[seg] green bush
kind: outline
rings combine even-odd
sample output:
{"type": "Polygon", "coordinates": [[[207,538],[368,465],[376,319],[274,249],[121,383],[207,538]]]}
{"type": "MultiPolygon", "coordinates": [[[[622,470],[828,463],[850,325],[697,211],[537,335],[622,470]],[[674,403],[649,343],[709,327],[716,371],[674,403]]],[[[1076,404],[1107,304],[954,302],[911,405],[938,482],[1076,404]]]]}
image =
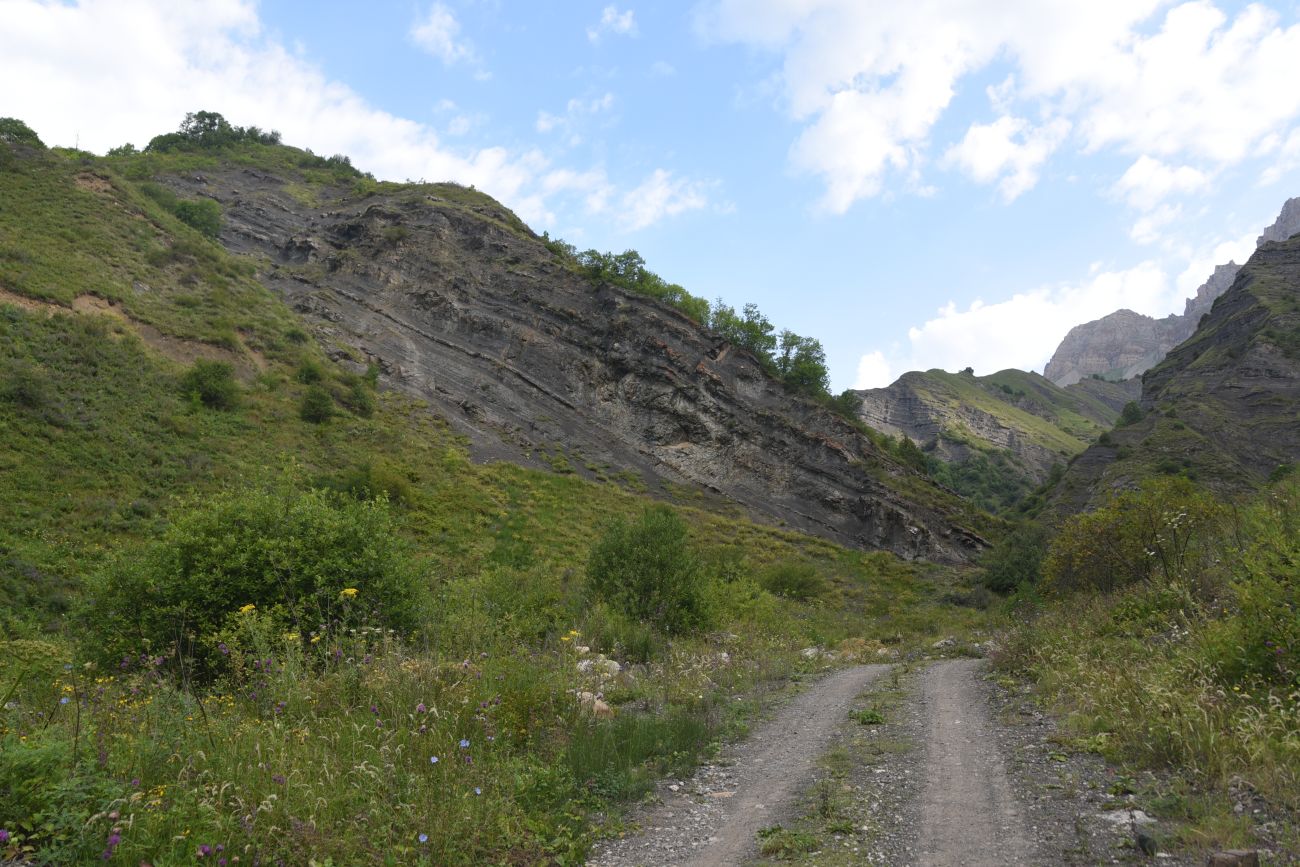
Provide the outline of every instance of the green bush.
{"type": "Polygon", "coordinates": [[[300,404],[299,413],[301,419],[311,423],[323,423],[329,421],[335,413],[334,406],[334,401],[329,391],[319,384],[313,384],[306,390],[300,404]]]}
{"type": "Polygon", "coordinates": [[[774,595],[800,601],[807,601],[818,598],[826,593],[829,585],[815,567],[810,564],[785,562],[774,565],[765,570],[760,577],[760,585],[774,595]]]}
{"type": "Polygon", "coordinates": [[[237,408],[239,401],[239,386],[234,377],[234,371],[230,364],[223,362],[198,359],[182,377],[181,382],[182,393],[191,399],[213,409],[230,410],[237,408]]]}
{"type": "Polygon", "coordinates": [[[193,658],[201,672],[211,668],[213,651],[203,644],[249,604],[277,626],[306,640],[310,631],[334,627],[352,607],[361,607],[384,626],[409,631],[421,623],[419,577],[406,546],[395,537],[387,504],[380,500],[358,502],[319,491],[303,493],[261,490],[224,493],[182,512],[158,541],[120,553],[94,577],[79,619],[85,625],[88,652],[110,662],[141,651],[167,656],[174,661],[193,658]]]}
{"type": "Polygon", "coordinates": [[[178,200],[173,209],[176,216],[181,220],[209,238],[216,238],[219,234],[221,228],[222,216],[220,205],[211,199],[198,199],[194,200],[178,200]]]}
{"type": "MultiPolygon", "coordinates": [[[[1049,586],[1057,591],[1096,590],[1108,592],[1133,584],[1161,578],[1165,583],[1204,582],[1211,578],[1204,567],[1207,559],[1214,557],[1215,526],[1223,515],[1223,507],[1185,478],[1163,477],[1144,481],[1138,489],[1115,494],[1106,505],[1092,512],[1074,516],[1064,523],[1050,545],[1042,570],[1049,586]]],[[[1192,587],[1199,592],[1209,588],[1192,587]]]]}
{"type": "Polygon", "coordinates": [[[587,569],[590,589],[594,596],[606,601],[629,616],[649,623],[669,633],[683,633],[706,627],[711,619],[705,596],[703,574],[699,561],[689,545],[686,526],[671,508],[663,505],[648,506],[637,521],[616,520],[593,547],[587,569]]]}
{"type": "Polygon", "coordinates": [[[982,583],[990,590],[1000,593],[1009,593],[1024,585],[1036,583],[1041,575],[1041,567],[1047,544],[1047,532],[1041,525],[1029,524],[1016,529],[983,554],[980,559],[980,564],[983,568],[982,583]]]}

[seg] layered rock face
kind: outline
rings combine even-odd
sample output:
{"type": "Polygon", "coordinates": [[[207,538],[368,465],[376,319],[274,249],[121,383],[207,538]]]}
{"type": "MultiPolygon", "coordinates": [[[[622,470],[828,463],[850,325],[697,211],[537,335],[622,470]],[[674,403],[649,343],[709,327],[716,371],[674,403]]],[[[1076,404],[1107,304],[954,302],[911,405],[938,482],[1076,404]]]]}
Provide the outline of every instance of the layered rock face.
{"type": "Polygon", "coordinates": [[[1300,462],[1300,249],[1300,234],[1284,242],[1262,241],[1252,258],[1242,267],[1230,289],[1217,300],[1192,337],[1172,350],[1160,364],[1143,374],[1143,420],[1115,430],[1107,442],[1094,445],[1071,465],[1055,494],[1058,512],[1078,511],[1096,503],[1112,490],[1126,487],[1151,474],[1183,473],[1223,493],[1253,490],[1272,475],[1300,462]]]}
{"type": "Polygon", "coordinates": [[[361,196],[345,193],[307,207],[283,180],[251,169],[230,168],[203,176],[166,180],[188,195],[207,195],[222,203],[225,219],[222,240],[231,250],[263,258],[260,278],[302,315],[337,358],[381,367],[383,384],[423,399],[469,441],[476,458],[553,467],[563,463],[582,475],[635,475],[653,491],[681,482],[742,506],[752,515],[854,546],[887,549],[905,557],[959,562],[974,554],[984,542],[960,521],[961,503],[884,455],[852,426],[815,403],[791,396],[746,352],[731,347],[671,307],[608,285],[597,287],[571,270],[511,213],[483,195],[450,185],[409,186],[361,196]]]}
{"type": "MultiPolygon", "coordinates": [[[[1184,313],[1158,320],[1127,310],[1122,310],[1097,320],[1077,326],[1069,332],[1046,366],[1043,375],[1059,385],[1069,385],[1095,374],[1114,379],[1125,379],[1142,373],[1157,364],[1169,351],[1192,335],[1203,316],[1210,311],[1215,300],[1231,286],[1241,266],[1233,262],[1218,266],[1210,277],[1186,303],[1184,313]]],[[[1258,239],[1257,244],[1284,241],[1300,231],[1300,198],[1292,198],[1285,203],[1277,219],[1258,239]]]]}

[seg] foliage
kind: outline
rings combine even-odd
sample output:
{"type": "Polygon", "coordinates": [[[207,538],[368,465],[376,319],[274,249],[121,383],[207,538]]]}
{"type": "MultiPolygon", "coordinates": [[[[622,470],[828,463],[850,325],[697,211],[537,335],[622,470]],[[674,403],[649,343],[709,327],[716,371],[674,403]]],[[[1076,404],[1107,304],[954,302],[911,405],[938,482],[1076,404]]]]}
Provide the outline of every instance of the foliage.
{"type": "Polygon", "coordinates": [[[335,415],[334,400],[329,390],[318,384],[311,384],[304,393],[299,406],[299,417],[304,421],[317,424],[329,421],[335,415]]]}
{"type": "Polygon", "coordinates": [[[744,305],[742,313],[738,315],[735,310],[719,298],[711,307],[708,324],[719,336],[736,346],[749,351],[766,363],[770,363],[777,348],[777,338],[772,324],[760,311],[756,304],[748,303],[744,305]]]}
{"type": "Polygon", "coordinates": [[[280,143],[280,134],[274,131],[266,132],[254,126],[246,127],[232,126],[220,113],[200,111],[187,113],[178,131],[157,136],[151,140],[145,150],[155,152],[198,149],[216,149],[250,143],[276,145],[280,143]]]}
{"type": "Polygon", "coordinates": [[[17,118],[7,117],[0,117],[0,141],[9,144],[20,144],[41,148],[45,146],[37,134],[25,123],[17,118]]]}
{"type": "Polygon", "coordinates": [[[1047,548],[1048,532],[1042,525],[1030,523],[1018,527],[985,552],[980,559],[980,565],[983,569],[982,582],[988,589],[1001,593],[1009,593],[1023,586],[1035,584],[1040,578],[1042,561],[1047,548]]]}
{"type": "Polygon", "coordinates": [[[107,662],[144,649],[169,657],[176,665],[191,659],[210,668],[215,654],[210,639],[228,622],[256,609],[271,619],[276,628],[298,633],[302,639],[343,625],[353,597],[383,625],[409,632],[420,624],[420,577],[405,546],[396,538],[386,502],[341,500],[324,493],[253,489],[220,494],[181,513],[156,542],[124,550],[97,575],[80,619],[95,642],[88,649],[107,662]]]}
{"type": "Polygon", "coordinates": [[[810,337],[802,337],[787,329],[780,332],[779,347],[774,359],[774,365],[783,383],[797,393],[814,396],[827,394],[829,390],[829,372],[825,362],[825,354],[820,341],[810,337]]]}
{"type": "Polygon", "coordinates": [[[769,567],[760,575],[760,585],[769,592],[776,596],[803,601],[808,601],[823,596],[828,590],[828,584],[816,567],[809,563],[783,562],[769,567]]]}
{"type": "Polygon", "coordinates": [[[181,378],[181,390],[184,395],[210,408],[222,410],[232,410],[238,407],[240,391],[232,366],[226,362],[198,359],[181,378]]]}
{"type": "Polygon", "coordinates": [[[595,597],[608,602],[634,618],[646,621],[671,634],[686,633],[706,627],[710,621],[700,564],[689,543],[686,525],[670,507],[655,504],[646,508],[636,522],[619,519],[612,523],[592,549],[587,569],[591,590],[595,597]]]}
{"type": "Polygon", "coordinates": [[[1203,562],[1214,553],[1207,543],[1215,523],[1222,518],[1222,507],[1210,496],[1185,479],[1168,477],[1144,481],[1138,489],[1115,494],[1105,506],[1067,520],[1051,544],[1044,562],[1044,576],[1052,589],[1062,592],[1096,589],[1106,593],[1124,586],[1158,578],[1169,584],[1201,580],[1203,562]]]}
{"type": "Polygon", "coordinates": [[[1124,406],[1117,421],[1117,426],[1127,426],[1138,423],[1145,416],[1139,404],[1135,401],[1129,401],[1124,406]]]}
{"type": "Polygon", "coordinates": [[[198,199],[194,200],[178,200],[173,209],[175,214],[181,221],[194,228],[202,234],[210,238],[215,238],[220,234],[222,213],[220,206],[216,201],[209,199],[198,199]]]}

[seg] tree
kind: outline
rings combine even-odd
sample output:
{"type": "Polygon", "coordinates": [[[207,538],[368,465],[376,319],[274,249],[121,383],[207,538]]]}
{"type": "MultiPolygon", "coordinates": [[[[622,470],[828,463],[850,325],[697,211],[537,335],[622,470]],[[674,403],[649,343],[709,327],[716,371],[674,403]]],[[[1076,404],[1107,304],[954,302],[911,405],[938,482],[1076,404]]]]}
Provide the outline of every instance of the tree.
{"type": "Polygon", "coordinates": [[[20,144],[44,148],[43,143],[35,132],[25,123],[17,118],[3,117],[0,120],[0,142],[11,144],[20,144]]]}
{"type": "Polygon", "coordinates": [[[765,363],[773,363],[773,357],[777,344],[773,325],[761,312],[756,304],[748,303],[744,306],[742,315],[738,315],[734,309],[719,299],[713,306],[709,324],[719,335],[734,345],[747,350],[759,357],[765,363]]]}
{"type": "Polygon", "coordinates": [[[825,361],[825,354],[820,341],[810,337],[802,337],[787,329],[780,332],[778,352],[775,359],[776,369],[784,384],[793,391],[808,395],[826,394],[829,390],[829,374],[825,361]]]}

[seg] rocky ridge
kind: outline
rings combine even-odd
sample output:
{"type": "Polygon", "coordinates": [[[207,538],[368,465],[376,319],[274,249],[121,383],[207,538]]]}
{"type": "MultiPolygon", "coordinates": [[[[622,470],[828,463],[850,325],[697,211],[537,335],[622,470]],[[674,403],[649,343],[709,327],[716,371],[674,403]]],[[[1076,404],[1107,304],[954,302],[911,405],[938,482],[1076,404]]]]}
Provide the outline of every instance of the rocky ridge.
{"type": "MultiPolygon", "coordinates": [[[[1241,266],[1232,261],[1217,267],[1207,280],[1186,303],[1184,313],[1157,319],[1127,310],[1121,310],[1094,321],[1077,326],[1069,332],[1045,367],[1044,375],[1058,385],[1066,386],[1096,374],[1112,379],[1125,379],[1139,375],[1157,364],[1174,348],[1192,335],[1203,315],[1209,312],[1215,300],[1231,286],[1241,266]]],[[[1300,197],[1287,200],[1273,225],[1269,226],[1257,240],[1257,247],[1267,242],[1285,241],[1300,230],[1300,197]]]]}
{"type": "Polygon", "coordinates": [[[1238,273],[1230,289],[1218,299],[1193,336],[1172,350],[1163,361],[1143,375],[1141,404],[1146,416],[1133,424],[1120,427],[1078,457],[1066,473],[1054,495],[1057,512],[1074,512],[1097,502],[1109,493],[1153,474],[1183,473],[1223,493],[1251,490],[1274,475],[1291,470],[1300,459],[1300,420],[1295,411],[1300,402],[1300,234],[1284,242],[1265,240],[1238,273]]]}
{"type": "Polygon", "coordinates": [[[858,430],[820,405],[790,395],[750,355],[722,341],[674,308],[609,285],[596,286],[570,269],[509,211],[482,194],[454,185],[384,185],[379,192],[327,191],[309,203],[290,181],[253,168],[229,167],[199,175],[159,178],[185,196],[209,196],[224,207],[223,243],[232,251],[261,259],[259,278],[297,311],[336,358],[360,366],[376,364],[384,384],[423,399],[469,441],[475,458],[545,466],[598,478],[613,476],[664,494],[677,484],[741,506],[752,515],[858,547],[888,549],[906,558],[965,560],[984,545],[970,526],[969,509],[880,450],[858,430]]]}

